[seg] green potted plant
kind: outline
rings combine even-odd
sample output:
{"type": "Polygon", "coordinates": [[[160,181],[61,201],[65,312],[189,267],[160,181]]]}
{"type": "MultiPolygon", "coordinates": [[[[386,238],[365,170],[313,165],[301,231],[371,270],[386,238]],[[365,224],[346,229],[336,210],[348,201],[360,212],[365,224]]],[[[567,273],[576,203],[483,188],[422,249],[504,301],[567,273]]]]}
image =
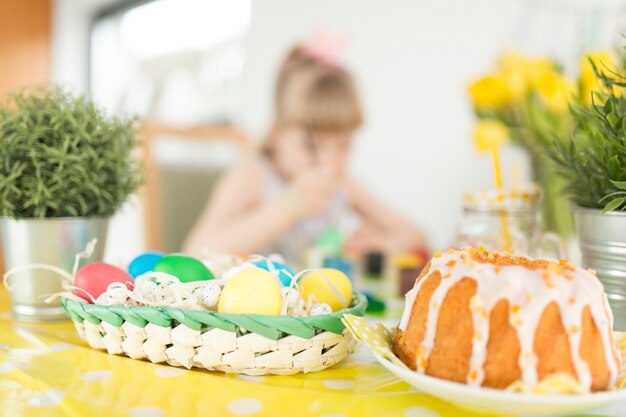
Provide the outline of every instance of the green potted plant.
{"type": "Polygon", "coordinates": [[[614,315],[616,329],[626,330],[626,77],[623,72],[624,64],[619,71],[614,71],[590,61],[601,85],[592,94],[592,106],[586,107],[580,103],[571,104],[570,109],[575,125],[570,141],[556,140],[550,156],[558,165],[559,171],[567,184],[566,188],[574,205],[578,231],[584,264],[595,270],[605,286],[614,315]]]}
{"type": "MultiPolygon", "coordinates": [[[[68,271],[72,269],[75,255],[82,250],[91,239],[97,238],[99,242],[91,260],[102,259],[109,217],[113,215],[142,182],[142,166],[136,153],[139,124],[137,119],[109,116],[85,96],[76,96],[61,88],[38,86],[9,94],[0,106],[0,232],[6,269],[39,263],[55,265],[68,271]]],[[[51,320],[65,317],[60,304],[46,305],[42,299],[43,295],[62,291],[62,278],[53,272],[42,270],[25,270],[11,276],[13,312],[17,318],[29,320],[51,320]]]]}

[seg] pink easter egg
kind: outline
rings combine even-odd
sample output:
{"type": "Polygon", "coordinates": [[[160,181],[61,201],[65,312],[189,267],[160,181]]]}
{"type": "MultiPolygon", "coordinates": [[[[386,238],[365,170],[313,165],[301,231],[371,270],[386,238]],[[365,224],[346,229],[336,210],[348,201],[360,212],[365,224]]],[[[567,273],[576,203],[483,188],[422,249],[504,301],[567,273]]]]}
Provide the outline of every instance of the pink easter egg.
{"type": "Polygon", "coordinates": [[[87,295],[85,291],[96,299],[105,292],[110,284],[115,282],[126,283],[127,288],[132,289],[132,278],[129,273],[113,265],[102,262],[94,262],[86,265],[79,269],[74,278],[74,286],[79,288],[74,289],[73,293],[89,302],[92,302],[87,295]]]}

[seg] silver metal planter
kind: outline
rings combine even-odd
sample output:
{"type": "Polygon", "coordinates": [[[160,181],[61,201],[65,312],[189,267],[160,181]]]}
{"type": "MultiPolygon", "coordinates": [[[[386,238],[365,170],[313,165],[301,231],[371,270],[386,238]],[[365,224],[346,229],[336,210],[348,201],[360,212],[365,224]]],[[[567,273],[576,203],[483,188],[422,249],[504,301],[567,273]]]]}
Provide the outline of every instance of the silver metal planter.
{"type": "MultiPolygon", "coordinates": [[[[7,270],[35,263],[54,265],[71,272],[76,254],[84,249],[89,241],[94,238],[98,238],[98,243],[92,256],[88,261],[102,260],[108,225],[108,218],[79,218],[27,219],[16,220],[0,217],[0,235],[2,242],[4,261],[7,270]]],[[[61,276],[50,271],[34,269],[18,272],[10,278],[14,288],[11,293],[13,316],[18,319],[30,321],[50,321],[67,318],[60,305],[60,300],[47,305],[42,299],[45,295],[63,291],[61,276]]]]}
{"type": "Polygon", "coordinates": [[[581,208],[577,208],[575,212],[578,231],[582,253],[584,266],[594,269],[605,287],[615,319],[614,329],[625,331],[626,327],[626,212],[608,212],[603,214],[601,210],[581,208]]]}

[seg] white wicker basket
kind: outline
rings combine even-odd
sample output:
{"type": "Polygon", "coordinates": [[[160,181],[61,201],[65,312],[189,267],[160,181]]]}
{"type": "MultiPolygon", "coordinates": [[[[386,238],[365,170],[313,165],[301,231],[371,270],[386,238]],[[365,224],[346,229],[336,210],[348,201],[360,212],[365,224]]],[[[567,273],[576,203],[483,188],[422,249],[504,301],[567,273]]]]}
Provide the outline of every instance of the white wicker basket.
{"type": "Polygon", "coordinates": [[[105,306],[76,302],[64,298],[63,307],[72,319],[79,334],[92,348],[105,350],[110,354],[125,355],[134,359],[144,359],[156,363],[167,363],[173,366],[196,367],[225,372],[252,375],[276,374],[283,375],[320,371],[341,361],[352,351],[355,341],[341,321],[343,314],[363,315],[367,304],[364,296],[355,293],[353,306],[329,315],[297,318],[285,316],[237,315],[220,314],[209,311],[184,310],[161,307],[105,306]]]}

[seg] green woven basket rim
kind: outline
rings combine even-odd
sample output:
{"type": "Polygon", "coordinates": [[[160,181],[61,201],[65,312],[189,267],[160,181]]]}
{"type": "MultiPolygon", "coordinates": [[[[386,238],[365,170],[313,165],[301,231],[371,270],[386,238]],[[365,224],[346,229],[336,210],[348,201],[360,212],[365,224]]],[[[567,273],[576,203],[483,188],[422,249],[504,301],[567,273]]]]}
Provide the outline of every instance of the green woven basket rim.
{"type": "Polygon", "coordinates": [[[288,335],[292,335],[307,339],[311,339],[315,335],[317,330],[324,330],[337,334],[341,334],[345,327],[341,320],[344,314],[363,316],[367,306],[367,299],[362,293],[354,292],[352,306],[327,315],[300,317],[277,316],[250,314],[223,314],[211,311],[181,309],[165,307],[125,306],[108,306],[77,302],[66,298],[62,299],[62,305],[65,311],[72,320],[78,323],[86,321],[96,325],[105,322],[114,327],[121,327],[125,321],[142,328],[149,323],[162,327],[171,327],[174,321],[183,324],[192,329],[197,330],[207,327],[217,328],[231,332],[236,332],[238,327],[274,340],[288,335]]]}

